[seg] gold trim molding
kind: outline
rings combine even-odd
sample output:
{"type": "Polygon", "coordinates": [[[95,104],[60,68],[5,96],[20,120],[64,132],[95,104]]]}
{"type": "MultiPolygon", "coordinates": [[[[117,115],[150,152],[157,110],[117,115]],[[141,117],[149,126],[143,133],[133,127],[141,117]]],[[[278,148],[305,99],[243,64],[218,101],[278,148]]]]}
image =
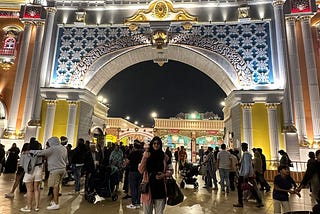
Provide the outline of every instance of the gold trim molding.
{"type": "Polygon", "coordinates": [[[128,24],[137,23],[146,23],[156,21],[160,21],[181,22],[197,22],[198,18],[189,14],[185,9],[179,8],[175,9],[172,2],[169,0],[153,0],[149,5],[148,9],[145,9],[139,10],[131,17],[125,20],[125,24],[130,25],[128,24]]]}

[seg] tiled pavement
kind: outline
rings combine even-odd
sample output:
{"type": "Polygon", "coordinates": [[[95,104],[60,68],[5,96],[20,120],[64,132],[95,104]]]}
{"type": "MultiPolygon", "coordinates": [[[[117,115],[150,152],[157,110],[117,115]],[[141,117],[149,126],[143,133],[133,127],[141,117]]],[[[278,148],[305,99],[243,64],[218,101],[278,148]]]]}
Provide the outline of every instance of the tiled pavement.
{"type": "MultiPolygon", "coordinates": [[[[183,191],[185,195],[185,201],[178,205],[173,207],[166,206],[165,213],[171,214],[210,214],[217,213],[222,214],[227,213],[252,214],[273,213],[272,193],[263,193],[263,198],[265,206],[266,207],[260,208],[255,207],[255,202],[245,202],[244,208],[233,208],[232,204],[237,202],[237,192],[230,192],[229,194],[223,193],[219,190],[217,191],[213,191],[202,188],[203,182],[200,175],[198,179],[200,186],[198,190],[194,190],[192,186],[187,186],[183,191]]],[[[123,193],[118,192],[120,198],[116,201],[113,201],[109,198],[95,205],[87,202],[82,195],[69,195],[68,192],[72,191],[72,183],[68,186],[63,186],[62,195],[60,198],[60,204],[61,208],[59,210],[49,211],[45,209],[51,200],[47,195],[48,190],[46,186],[41,191],[40,211],[37,213],[74,214],[92,214],[107,213],[114,214],[118,213],[139,214],[143,213],[142,209],[129,210],[125,206],[131,202],[127,199],[122,199],[123,193]]],[[[14,174],[2,174],[0,177],[0,214],[11,214],[22,213],[18,210],[25,205],[26,198],[16,190],[14,199],[8,199],[3,196],[10,191],[14,178],[14,174]]],[[[302,197],[300,198],[295,195],[291,196],[290,201],[291,207],[293,211],[302,210],[306,211],[312,209],[312,203],[308,189],[304,189],[301,193],[302,197]]],[[[180,180],[179,176],[176,180],[180,180]]]]}

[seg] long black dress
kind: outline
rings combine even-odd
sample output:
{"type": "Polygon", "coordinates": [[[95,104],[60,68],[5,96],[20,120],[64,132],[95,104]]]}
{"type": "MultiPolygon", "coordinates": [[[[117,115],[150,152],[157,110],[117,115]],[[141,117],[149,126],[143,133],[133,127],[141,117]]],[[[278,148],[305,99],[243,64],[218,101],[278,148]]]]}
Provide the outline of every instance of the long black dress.
{"type": "Polygon", "coordinates": [[[17,164],[19,157],[20,149],[17,147],[11,147],[8,151],[9,154],[8,155],[5,165],[5,173],[15,173],[17,169],[17,164]]]}

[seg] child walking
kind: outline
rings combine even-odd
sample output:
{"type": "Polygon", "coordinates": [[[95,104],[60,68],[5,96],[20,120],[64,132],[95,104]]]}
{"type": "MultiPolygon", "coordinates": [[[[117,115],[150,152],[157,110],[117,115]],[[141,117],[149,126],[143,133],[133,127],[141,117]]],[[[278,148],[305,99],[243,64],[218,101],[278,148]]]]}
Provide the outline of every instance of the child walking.
{"type": "Polygon", "coordinates": [[[287,193],[293,194],[297,194],[300,198],[300,196],[299,192],[294,189],[292,189],[292,186],[296,187],[296,183],[295,182],[290,175],[289,167],[287,166],[282,165],[278,167],[278,170],[279,174],[275,176],[274,181],[273,199],[274,207],[274,213],[277,214],[286,213],[291,211],[289,201],[289,194],[287,193]],[[282,208],[282,213],[281,211],[282,208]]]}

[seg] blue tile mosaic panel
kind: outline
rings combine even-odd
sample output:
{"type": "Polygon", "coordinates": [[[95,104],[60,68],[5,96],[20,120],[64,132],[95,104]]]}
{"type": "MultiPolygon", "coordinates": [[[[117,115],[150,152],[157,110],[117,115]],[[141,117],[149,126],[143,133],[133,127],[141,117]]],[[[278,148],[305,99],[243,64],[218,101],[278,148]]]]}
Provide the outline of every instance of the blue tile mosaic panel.
{"type": "MultiPolygon", "coordinates": [[[[191,34],[198,35],[200,40],[204,38],[211,38],[216,41],[233,49],[241,56],[246,63],[252,76],[252,84],[259,85],[274,84],[272,69],[271,44],[270,41],[270,23],[267,21],[260,22],[228,24],[220,25],[196,25],[189,31],[184,31],[180,26],[175,26],[170,29],[170,32],[175,33],[191,34]]],[[[68,86],[72,75],[79,75],[74,71],[77,71],[76,67],[83,58],[97,47],[112,43],[124,37],[148,33],[150,35],[150,29],[146,27],[140,28],[136,32],[132,32],[126,27],[58,27],[58,34],[55,61],[51,80],[51,84],[55,85],[68,86]]]]}

